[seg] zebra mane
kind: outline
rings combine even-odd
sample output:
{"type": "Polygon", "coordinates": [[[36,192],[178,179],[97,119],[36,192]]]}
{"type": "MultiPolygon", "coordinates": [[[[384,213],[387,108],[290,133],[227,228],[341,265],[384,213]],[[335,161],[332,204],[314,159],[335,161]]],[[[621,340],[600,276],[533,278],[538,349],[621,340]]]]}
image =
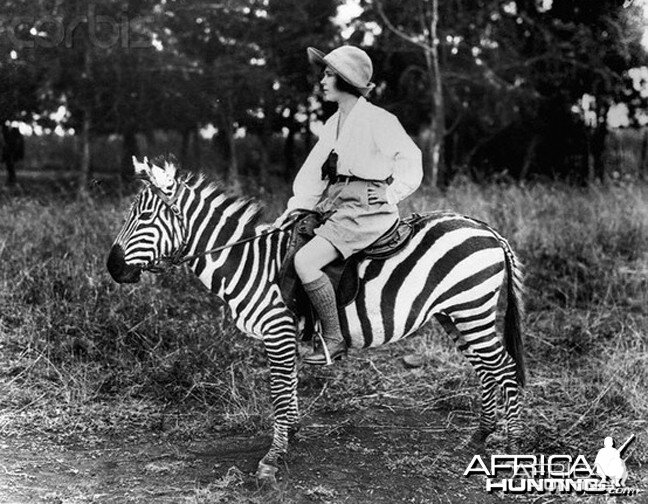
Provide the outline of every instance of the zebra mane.
{"type": "Polygon", "coordinates": [[[220,200],[219,206],[235,211],[244,210],[241,214],[241,219],[246,227],[256,227],[263,211],[263,206],[256,200],[252,198],[239,196],[230,194],[223,188],[219,184],[212,176],[201,171],[197,172],[189,172],[179,176],[177,180],[184,183],[191,189],[200,193],[204,197],[214,201],[220,200]]]}

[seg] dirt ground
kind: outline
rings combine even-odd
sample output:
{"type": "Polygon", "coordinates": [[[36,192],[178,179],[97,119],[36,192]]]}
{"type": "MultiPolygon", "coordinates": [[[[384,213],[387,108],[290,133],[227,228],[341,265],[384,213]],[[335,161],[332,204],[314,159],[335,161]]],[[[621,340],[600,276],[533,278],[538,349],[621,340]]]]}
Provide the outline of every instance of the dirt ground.
{"type": "Polygon", "coordinates": [[[64,446],[26,439],[5,439],[0,445],[0,495],[3,503],[70,503],[103,502],[107,503],[248,502],[265,501],[264,496],[278,502],[385,502],[499,502],[501,498],[479,491],[480,481],[467,482],[461,475],[472,455],[455,450],[467,433],[454,428],[447,429],[443,427],[448,418],[421,417],[406,411],[396,413],[386,410],[362,414],[361,418],[336,415],[318,419],[303,427],[279,476],[278,490],[258,488],[253,476],[258,461],[268,446],[269,438],[237,435],[218,439],[198,439],[176,442],[153,435],[135,434],[118,439],[99,440],[92,448],[71,444],[64,446]],[[224,498],[229,492],[231,499],[224,498]]]}
{"type": "MultiPolygon", "coordinates": [[[[65,504],[88,503],[245,503],[268,502],[307,503],[480,503],[511,502],[512,496],[486,492],[481,476],[464,477],[463,473],[474,454],[459,447],[470,433],[468,415],[400,410],[385,408],[354,414],[335,414],[307,420],[279,476],[278,488],[259,488],[254,477],[257,462],[267,448],[270,438],[240,435],[177,441],[152,433],[128,433],[117,439],[97,439],[90,447],[77,444],[59,445],[42,440],[19,438],[4,439],[0,444],[0,503],[34,503],[65,504]]],[[[517,502],[608,502],[610,498],[593,496],[569,497],[539,494],[517,497],[517,502]]],[[[624,503],[644,502],[641,497],[624,497],[624,503]]]]}

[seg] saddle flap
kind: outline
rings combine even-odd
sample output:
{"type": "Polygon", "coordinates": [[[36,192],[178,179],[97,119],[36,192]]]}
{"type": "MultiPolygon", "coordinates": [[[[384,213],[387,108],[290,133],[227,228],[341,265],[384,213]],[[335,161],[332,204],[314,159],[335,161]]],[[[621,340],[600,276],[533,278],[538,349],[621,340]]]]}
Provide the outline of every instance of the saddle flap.
{"type": "Polygon", "coordinates": [[[399,220],[383,235],[361,253],[364,257],[372,259],[385,259],[395,254],[405,247],[412,235],[413,227],[409,220],[403,221],[399,220]]]}
{"type": "Polygon", "coordinates": [[[295,218],[291,218],[292,222],[285,228],[291,230],[291,234],[287,250],[278,275],[278,281],[282,297],[287,306],[292,312],[296,314],[304,312],[304,308],[308,306],[307,298],[294,267],[294,257],[297,251],[314,236],[314,229],[320,225],[326,217],[322,214],[317,212],[306,210],[295,210],[295,218]]]}

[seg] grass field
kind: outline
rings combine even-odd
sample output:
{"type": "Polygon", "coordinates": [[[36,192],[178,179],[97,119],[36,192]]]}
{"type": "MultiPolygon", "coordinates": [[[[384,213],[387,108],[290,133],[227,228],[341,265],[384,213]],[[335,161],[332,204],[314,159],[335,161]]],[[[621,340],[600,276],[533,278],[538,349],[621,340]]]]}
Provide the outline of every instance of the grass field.
{"type": "MultiPolygon", "coordinates": [[[[132,197],[111,197],[109,189],[96,190],[91,200],[77,201],[63,189],[53,192],[43,186],[14,194],[0,194],[0,432],[3,439],[36,440],[55,445],[104,446],[106,439],[153,436],[180,443],[200,437],[241,436],[246,439],[270,432],[271,413],[264,356],[260,343],[242,337],[231,323],[224,306],[186,271],[180,270],[158,276],[145,275],[140,285],[116,286],[105,269],[106,254],[132,197]]],[[[403,206],[402,213],[448,208],[487,222],[507,237],[525,264],[527,291],[526,344],[530,382],[523,396],[528,449],[533,453],[596,453],[606,435],[622,441],[632,434],[638,435],[629,457],[630,486],[648,488],[648,187],[623,184],[579,189],[556,184],[480,186],[458,182],[444,193],[422,189],[403,206]]],[[[300,371],[300,394],[307,430],[304,443],[321,443],[320,433],[333,438],[349,426],[347,419],[365,418],[368,425],[377,425],[376,412],[412,414],[446,419],[447,424],[433,426],[404,421],[409,430],[467,433],[476,423],[479,399],[475,374],[437,326],[430,326],[404,343],[364,352],[352,352],[351,358],[333,369],[300,371]],[[424,367],[405,370],[399,358],[413,351],[425,357],[424,367]]],[[[195,483],[181,502],[265,502],[235,462],[219,469],[211,482],[195,483]]],[[[333,482],[298,484],[292,476],[278,499],[283,502],[356,502],[342,497],[333,482]]],[[[434,455],[411,451],[385,454],[381,468],[391,474],[425,474],[425,460],[434,455]]],[[[263,195],[268,222],[278,214],[287,197],[287,188],[263,195]]],[[[342,449],[374,459],[377,448],[361,436],[345,442],[342,449]]],[[[61,502],[84,502],[58,490],[48,496],[61,502]]],[[[367,487],[381,486],[368,475],[367,487]]]]}

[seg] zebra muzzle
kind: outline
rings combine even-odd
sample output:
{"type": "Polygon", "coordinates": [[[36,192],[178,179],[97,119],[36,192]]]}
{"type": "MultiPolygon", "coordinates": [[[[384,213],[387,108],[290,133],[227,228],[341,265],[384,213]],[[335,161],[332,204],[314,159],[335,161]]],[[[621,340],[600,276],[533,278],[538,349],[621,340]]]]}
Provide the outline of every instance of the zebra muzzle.
{"type": "Polygon", "coordinates": [[[107,268],[113,279],[118,283],[135,283],[139,282],[141,274],[141,267],[134,265],[130,265],[126,263],[123,248],[119,245],[115,244],[111,249],[107,261],[107,268]]]}

